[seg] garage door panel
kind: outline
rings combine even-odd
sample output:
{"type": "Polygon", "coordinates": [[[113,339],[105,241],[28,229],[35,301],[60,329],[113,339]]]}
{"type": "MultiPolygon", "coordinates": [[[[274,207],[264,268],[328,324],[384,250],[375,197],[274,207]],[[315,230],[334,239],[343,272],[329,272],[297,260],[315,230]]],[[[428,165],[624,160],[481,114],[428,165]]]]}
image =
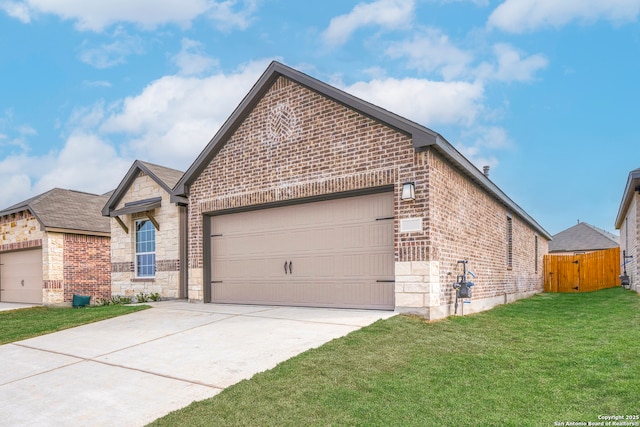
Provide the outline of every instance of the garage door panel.
{"type": "Polygon", "coordinates": [[[377,283],[373,284],[357,282],[312,282],[308,283],[300,282],[292,282],[288,283],[263,281],[259,282],[239,281],[231,281],[220,284],[216,283],[212,285],[214,301],[223,301],[227,303],[250,304],[284,305],[307,306],[320,307],[386,309],[393,308],[393,283],[377,283]]]}
{"type": "Polygon", "coordinates": [[[32,303],[42,304],[42,288],[43,284],[42,267],[42,249],[31,249],[31,250],[12,252],[0,254],[0,301],[7,302],[32,303]]]}
{"type": "Polygon", "coordinates": [[[366,308],[394,308],[394,285],[388,281],[394,279],[394,221],[385,218],[393,217],[393,193],[376,194],[224,215],[212,217],[211,260],[212,298],[214,302],[366,308]],[[291,262],[292,272],[284,268],[284,262],[291,262]]]}

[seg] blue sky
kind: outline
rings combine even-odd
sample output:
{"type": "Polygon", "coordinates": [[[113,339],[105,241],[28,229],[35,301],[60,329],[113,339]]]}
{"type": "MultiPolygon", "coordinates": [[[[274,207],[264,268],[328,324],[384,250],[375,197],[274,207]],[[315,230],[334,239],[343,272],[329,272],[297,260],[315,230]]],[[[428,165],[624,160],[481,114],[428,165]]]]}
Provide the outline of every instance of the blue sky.
{"type": "Polygon", "coordinates": [[[387,0],[306,2],[283,0],[90,0],[0,0],[0,209],[57,186],[101,194],[115,187],[136,158],[185,171],[270,63],[274,59],[424,125],[441,134],[479,167],[491,165],[490,178],[553,235],[580,220],[611,231],[629,171],[640,166],[640,0],[387,0]]]}

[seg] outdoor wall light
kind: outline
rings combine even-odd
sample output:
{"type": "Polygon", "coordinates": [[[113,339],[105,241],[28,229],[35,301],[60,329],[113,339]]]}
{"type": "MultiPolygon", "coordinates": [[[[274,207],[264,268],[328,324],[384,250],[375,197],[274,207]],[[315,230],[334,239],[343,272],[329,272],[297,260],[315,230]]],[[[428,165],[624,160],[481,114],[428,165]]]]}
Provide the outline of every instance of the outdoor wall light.
{"type": "Polygon", "coordinates": [[[415,200],[415,184],[412,182],[402,183],[402,187],[401,200],[415,200]]]}

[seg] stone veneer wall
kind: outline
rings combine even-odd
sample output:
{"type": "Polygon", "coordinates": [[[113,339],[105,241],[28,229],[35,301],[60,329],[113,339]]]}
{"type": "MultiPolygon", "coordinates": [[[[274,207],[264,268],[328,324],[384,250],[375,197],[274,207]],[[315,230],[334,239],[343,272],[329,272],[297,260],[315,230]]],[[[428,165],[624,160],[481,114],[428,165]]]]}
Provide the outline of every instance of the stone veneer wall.
{"type": "Polygon", "coordinates": [[[35,217],[28,211],[23,211],[15,214],[0,217],[0,252],[4,252],[32,247],[40,247],[45,234],[40,228],[40,224],[35,217]]]}
{"type": "Polygon", "coordinates": [[[128,235],[118,224],[114,218],[111,222],[111,272],[112,294],[133,296],[139,293],[158,293],[164,298],[178,298],[180,285],[180,267],[179,244],[180,240],[179,219],[179,208],[170,202],[170,195],[156,182],[150,177],[141,172],[122,199],[117,208],[123,207],[125,203],[158,197],[162,197],[162,205],[154,210],[153,214],[160,226],[160,230],[156,230],[156,274],[154,278],[136,278],[135,269],[135,220],[147,218],[144,214],[125,215],[121,218],[129,229],[128,235]]]}
{"type": "MultiPolygon", "coordinates": [[[[189,298],[195,300],[204,300],[203,229],[203,214],[220,210],[385,186],[393,188],[395,199],[396,306],[399,311],[415,312],[430,318],[446,316],[451,299],[450,284],[455,280],[455,259],[472,258],[471,267],[482,273],[478,289],[480,298],[504,297],[506,289],[512,294],[517,290],[534,292],[542,289],[541,268],[537,274],[528,273],[534,262],[524,262],[531,249],[530,241],[534,234],[514,215],[514,270],[510,275],[505,272],[506,210],[429,149],[416,153],[408,136],[347,108],[285,78],[280,77],[190,187],[189,214],[189,298]],[[401,219],[422,218],[422,230],[411,233],[401,233],[399,227],[401,219]],[[400,201],[401,185],[406,181],[415,182],[416,201],[400,201]]],[[[539,238],[539,255],[546,253],[546,239],[539,238]]]]}
{"type": "Polygon", "coordinates": [[[65,249],[64,244],[64,233],[57,233],[47,232],[43,241],[43,303],[52,305],[64,303],[71,300],[65,298],[64,254],[65,249]]]}

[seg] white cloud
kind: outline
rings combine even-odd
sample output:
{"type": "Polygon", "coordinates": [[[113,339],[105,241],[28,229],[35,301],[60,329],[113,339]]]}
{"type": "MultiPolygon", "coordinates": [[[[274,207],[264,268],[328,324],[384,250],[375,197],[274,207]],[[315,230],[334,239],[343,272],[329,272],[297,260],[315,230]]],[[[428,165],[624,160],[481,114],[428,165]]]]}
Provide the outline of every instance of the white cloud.
{"type": "Polygon", "coordinates": [[[106,142],[96,135],[79,132],[71,135],[60,152],[51,155],[46,169],[46,173],[40,176],[33,185],[34,194],[45,192],[52,188],[57,187],[102,194],[116,187],[126,171],[130,167],[132,160],[122,158],[116,151],[113,146],[106,142]]]}
{"type": "Polygon", "coordinates": [[[181,43],[183,47],[179,53],[172,57],[173,62],[178,66],[180,75],[200,75],[211,70],[220,63],[217,60],[208,56],[204,53],[203,44],[199,42],[186,38],[183,38],[181,43]]]}
{"type": "Polygon", "coordinates": [[[126,58],[131,55],[144,53],[144,43],[139,36],[130,36],[119,26],[112,35],[113,43],[102,44],[98,47],[87,47],[87,42],[84,43],[80,55],[80,60],[96,68],[101,69],[109,68],[121,64],[126,63],[126,58]]]}
{"type": "Polygon", "coordinates": [[[62,128],[66,135],[63,148],[44,155],[30,155],[28,141],[35,131],[28,126],[14,126],[10,110],[0,120],[0,150],[16,140],[11,134],[22,136],[21,145],[13,147],[13,152],[0,157],[0,181],[11,185],[0,186],[0,209],[55,187],[69,188],[100,194],[116,187],[135,158],[185,170],[189,166],[250,89],[271,60],[260,60],[248,64],[230,73],[219,73],[205,77],[166,76],[151,83],[141,93],[111,105],[100,102],[75,110],[62,128]]]}
{"type": "Polygon", "coordinates": [[[373,25],[376,25],[386,29],[394,29],[406,27],[411,24],[414,14],[415,0],[378,0],[371,3],[360,3],[355,6],[352,11],[347,14],[332,18],[328,27],[322,34],[325,43],[331,46],[335,46],[343,44],[348,40],[352,33],[361,27],[373,25]]]}
{"type": "Polygon", "coordinates": [[[462,131],[460,139],[465,143],[456,144],[456,148],[480,170],[485,166],[489,166],[494,169],[499,163],[497,157],[489,154],[491,151],[508,149],[512,146],[512,142],[504,128],[496,126],[477,126],[463,132],[462,131]]]}
{"type": "Polygon", "coordinates": [[[109,81],[103,80],[92,81],[84,80],[82,83],[83,86],[88,87],[95,87],[108,88],[112,87],[112,85],[109,81]]]}
{"type": "Polygon", "coordinates": [[[28,147],[27,142],[28,137],[37,135],[37,131],[32,126],[25,124],[15,125],[12,110],[6,110],[3,116],[0,116],[0,131],[8,133],[0,133],[0,154],[13,154],[27,150],[28,147]]]}
{"type": "Polygon", "coordinates": [[[202,15],[208,16],[212,19],[221,27],[228,29],[236,28],[245,29],[250,23],[257,6],[257,0],[248,0],[241,2],[239,7],[236,0],[215,1],[211,0],[96,0],[86,1],[62,0],[36,0],[8,1],[0,1],[0,9],[5,11],[8,15],[27,23],[40,14],[51,14],[59,16],[61,19],[74,21],[78,30],[99,32],[116,23],[132,23],[148,30],[152,30],[164,24],[175,24],[188,28],[193,20],[202,15]]]}
{"type": "Polygon", "coordinates": [[[367,82],[359,82],[343,88],[348,92],[381,107],[428,127],[446,124],[458,124],[469,125],[475,121],[482,109],[481,103],[484,92],[483,86],[478,83],[460,82],[442,82],[411,78],[398,79],[392,78],[388,78],[367,82]]]}
{"type": "Polygon", "coordinates": [[[99,127],[99,133],[107,135],[126,135],[128,141],[122,148],[124,153],[131,157],[147,160],[174,167],[186,167],[191,163],[232,112],[262,73],[268,64],[268,60],[252,62],[230,74],[220,73],[201,78],[181,76],[166,76],[151,83],[139,95],[127,98],[113,108],[99,127]]]}
{"type": "Polygon", "coordinates": [[[392,58],[406,58],[408,67],[417,69],[424,72],[440,74],[446,81],[455,80],[472,80],[514,82],[528,82],[535,79],[535,75],[538,71],[547,67],[548,61],[545,56],[541,54],[527,55],[508,44],[498,43],[493,46],[492,52],[495,59],[477,64],[476,59],[482,53],[462,49],[457,46],[440,29],[428,28],[415,35],[409,40],[392,43],[385,49],[385,54],[392,58]]]}
{"type": "Polygon", "coordinates": [[[43,155],[30,155],[28,147],[24,146],[20,152],[6,156],[0,160],[0,179],[3,184],[0,188],[0,210],[35,195],[40,194],[56,187],[101,194],[115,188],[132,162],[132,160],[121,157],[110,144],[102,140],[96,135],[78,132],[67,138],[62,149],[58,152],[53,151],[43,155]]]}
{"type": "Polygon", "coordinates": [[[88,42],[84,42],[79,56],[81,61],[99,69],[110,68],[127,62],[127,57],[131,55],[139,55],[144,53],[144,44],[142,40],[139,36],[131,36],[121,27],[117,27],[110,37],[114,40],[110,43],[104,43],[97,47],[89,47],[88,42]]]}
{"type": "Polygon", "coordinates": [[[217,28],[224,31],[228,31],[236,28],[242,30],[247,29],[253,20],[253,15],[257,8],[258,0],[246,0],[242,2],[242,6],[238,11],[237,8],[238,1],[234,0],[228,0],[224,1],[211,3],[211,8],[208,14],[211,19],[216,23],[217,28]]]}
{"type": "Polygon", "coordinates": [[[421,33],[414,36],[413,40],[408,40],[391,44],[385,51],[387,55],[393,58],[406,57],[410,67],[429,72],[437,71],[447,80],[453,79],[467,74],[469,65],[474,60],[473,56],[470,52],[464,51],[455,46],[441,30],[432,28],[428,28],[421,33]]]}
{"type": "MultiPolygon", "coordinates": [[[[0,209],[4,209],[29,197],[27,195],[32,195],[31,184],[31,180],[28,174],[21,172],[11,173],[3,168],[1,173],[0,171],[0,178],[4,184],[0,188],[0,209]]],[[[16,162],[17,158],[8,158],[1,162],[0,163],[0,167],[3,167],[7,161],[16,162]]]]}
{"type": "Polygon", "coordinates": [[[7,1],[2,1],[0,4],[0,10],[4,10],[6,14],[13,18],[17,19],[24,23],[31,23],[31,15],[28,7],[24,4],[19,2],[7,1]]]}
{"type": "Polygon", "coordinates": [[[640,0],[514,0],[506,0],[493,11],[488,20],[488,26],[512,33],[521,33],[547,27],[560,27],[574,21],[590,23],[600,20],[606,20],[617,24],[636,20],[640,11],[640,0]]]}
{"type": "Polygon", "coordinates": [[[492,80],[508,82],[528,82],[535,79],[535,74],[548,66],[548,60],[543,54],[536,54],[523,57],[523,53],[510,45],[502,43],[498,43],[493,46],[493,50],[496,60],[496,64],[492,64],[485,62],[479,66],[476,72],[477,77],[483,80],[492,80]]]}

